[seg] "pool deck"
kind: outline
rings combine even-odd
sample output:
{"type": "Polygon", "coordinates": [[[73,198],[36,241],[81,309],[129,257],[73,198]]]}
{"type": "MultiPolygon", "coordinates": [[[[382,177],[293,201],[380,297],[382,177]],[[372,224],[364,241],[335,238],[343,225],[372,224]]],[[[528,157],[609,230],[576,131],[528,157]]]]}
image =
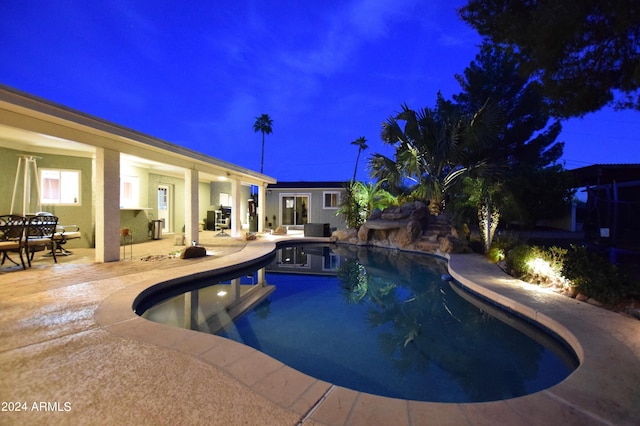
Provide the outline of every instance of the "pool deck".
{"type": "Polygon", "coordinates": [[[203,242],[215,254],[204,259],[184,260],[162,258],[140,261],[142,254],[165,253],[172,249],[166,240],[134,246],[135,259],[105,264],[93,263],[90,249],[80,249],[54,266],[51,259],[38,259],[29,270],[1,267],[0,279],[0,424],[153,424],[268,425],[543,425],[636,425],[640,423],[640,321],[550,292],[511,278],[478,255],[454,255],[449,261],[450,273],[465,286],[551,328],[574,347],[582,365],[559,385],[531,395],[498,402],[463,404],[445,404],[399,400],[356,392],[309,377],[251,348],[220,337],[150,322],[135,315],[131,308],[134,298],[143,290],[162,281],[221,268],[264,256],[274,249],[274,242],[264,239],[247,243],[229,238],[203,242]]]}

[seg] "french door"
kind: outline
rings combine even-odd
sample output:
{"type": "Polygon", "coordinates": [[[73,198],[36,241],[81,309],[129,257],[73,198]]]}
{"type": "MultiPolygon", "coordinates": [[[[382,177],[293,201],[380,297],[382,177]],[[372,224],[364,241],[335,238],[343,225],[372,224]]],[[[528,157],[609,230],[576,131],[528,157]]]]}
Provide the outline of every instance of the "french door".
{"type": "Polygon", "coordinates": [[[286,226],[292,226],[303,225],[309,222],[309,206],[310,194],[281,194],[280,199],[280,207],[281,225],[286,226]]]}
{"type": "Polygon", "coordinates": [[[158,219],[163,221],[163,232],[168,232],[172,229],[171,224],[172,199],[171,195],[171,186],[167,185],[159,184],[158,187],[158,219]]]}

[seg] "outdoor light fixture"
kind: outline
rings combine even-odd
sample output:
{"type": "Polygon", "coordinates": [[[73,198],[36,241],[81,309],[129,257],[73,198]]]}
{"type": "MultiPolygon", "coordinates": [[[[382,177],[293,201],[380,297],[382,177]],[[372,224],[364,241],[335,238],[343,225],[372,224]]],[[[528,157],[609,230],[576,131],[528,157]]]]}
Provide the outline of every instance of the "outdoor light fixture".
{"type": "Polygon", "coordinates": [[[218,290],[217,296],[222,297],[223,297],[228,293],[224,290],[220,290],[219,292],[218,290]]]}

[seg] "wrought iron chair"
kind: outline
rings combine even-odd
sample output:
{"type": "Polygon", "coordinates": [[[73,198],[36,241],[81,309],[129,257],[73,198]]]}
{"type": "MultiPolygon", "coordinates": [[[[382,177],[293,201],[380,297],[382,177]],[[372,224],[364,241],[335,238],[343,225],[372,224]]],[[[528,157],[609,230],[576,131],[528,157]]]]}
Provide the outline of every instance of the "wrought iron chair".
{"type": "Polygon", "coordinates": [[[2,260],[0,264],[4,264],[5,260],[7,259],[16,265],[20,265],[8,256],[9,251],[18,253],[23,269],[26,269],[25,263],[23,257],[23,248],[25,223],[26,219],[24,217],[16,215],[4,215],[0,217],[0,251],[2,254],[2,260]]]}
{"type": "Polygon", "coordinates": [[[64,248],[64,246],[69,240],[81,238],[80,228],[76,225],[57,225],[57,231],[54,235],[53,239],[55,243],[55,249],[59,255],[67,256],[73,254],[72,252],[64,248]]]}
{"type": "MultiPolygon", "coordinates": [[[[69,240],[81,238],[80,228],[76,225],[62,225],[58,224],[57,227],[56,232],[53,237],[54,247],[52,247],[52,251],[55,250],[58,255],[68,256],[74,253],[64,248],[64,246],[69,240]]],[[[53,216],[52,213],[42,211],[35,214],[37,216],[53,216]]],[[[52,256],[52,253],[47,254],[52,256]]]]}
{"type": "Polygon", "coordinates": [[[57,262],[55,244],[53,239],[57,229],[58,217],[51,215],[37,216],[29,217],[27,222],[25,234],[24,249],[30,267],[35,251],[40,251],[50,247],[55,264],[57,262]]]}

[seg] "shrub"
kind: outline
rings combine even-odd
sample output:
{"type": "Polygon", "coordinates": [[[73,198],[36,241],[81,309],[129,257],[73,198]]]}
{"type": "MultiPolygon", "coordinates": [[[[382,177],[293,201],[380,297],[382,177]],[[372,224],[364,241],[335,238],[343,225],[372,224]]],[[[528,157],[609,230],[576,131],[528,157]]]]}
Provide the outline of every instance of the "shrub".
{"type": "Polygon", "coordinates": [[[558,247],[552,247],[548,249],[541,248],[537,246],[530,246],[525,244],[521,244],[509,251],[506,258],[506,266],[508,270],[515,277],[534,284],[546,284],[563,285],[565,280],[561,273],[566,250],[558,247]]]}
{"type": "Polygon", "coordinates": [[[505,253],[503,249],[495,246],[496,245],[492,245],[487,254],[487,256],[490,262],[495,263],[499,262],[505,259],[505,253]]]}
{"type": "Polygon", "coordinates": [[[521,244],[508,251],[506,258],[506,267],[508,272],[515,277],[522,279],[526,274],[527,268],[526,263],[530,256],[532,247],[525,244],[521,244]]]}
{"type": "Polygon", "coordinates": [[[487,256],[491,262],[496,263],[506,258],[506,254],[512,249],[517,246],[521,244],[519,238],[516,234],[508,233],[501,233],[495,238],[487,255],[487,256]]]}
{"type": "MultiPolygon", "coordinates": [[[[567,282],[579,292],[587,296],[592,297],[606,304],[614,304],[624,297],[640,297],[640,285],[631,280],[626,273],[603,257],[594,252],[589,251],[586,247],[572,245],[570,250],[557,247],[543,248],[521,244],[508,251],[505,260],[507,272],[515,277],[531,283],[544,284],[566,285],[567,282]]],[[[499,252],[500,248],[496,246],[495,253],[499,252]]]]}
{"type": "Polygon", "coordinates": [[[622,298],[630,295],[634,295],[634,288],[628,278],[620,271],[618,267],[612,264],[606,259],[594,252],[589,251],[586,247],[572,245],[566,256],[563,269],[563,274],[579,292],[605,303],[614,304],[622,298]]]}

